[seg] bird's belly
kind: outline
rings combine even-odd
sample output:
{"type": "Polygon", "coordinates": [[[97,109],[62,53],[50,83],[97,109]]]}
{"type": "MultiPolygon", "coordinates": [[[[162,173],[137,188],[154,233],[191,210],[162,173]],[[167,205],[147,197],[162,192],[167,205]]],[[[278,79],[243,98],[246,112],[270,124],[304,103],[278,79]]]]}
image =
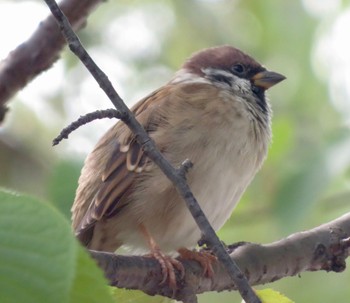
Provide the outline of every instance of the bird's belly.
{"type": "Polygon", "coordinates": [[[237,159],[231,163],[228,161],[217,161],[207,173],[202,177],[210,181],[206,182],[202,180],[194,180],[194,181],[191,187],[211,225],[216,230],[220,229],[230,216],[234,208],[237,204],[241,196],[255,174],[256,173],[256,169],[248,165],[243,169],[237,159]]]}
{"type": "MultiPolygon", "coordinates": [[[[148,250],[147,243],[140,233],[135,227],[141,222],[148,230],[157,243],[164,252],[172,252],[182,247],[190,248],[195,246],[202,235],[200,230],[185,204],[176,191],[172,189],[171,193],[160,191],[150,186],[153,191],[145,195],[147,202],[142,209],[132,210],[132,216],[128,216],[129,220],[134,217],[135,222],[130,225],[130,230],[125,229],[128,224],[123,224],[125,235],[124,237],[122,232],[118,234],[123,238],[122,242],[126,243],[131,247],[133,252],[143,252],[148,250]],[[135,219],[135,213],[145,214],[135,219]],[[152,209],[157,210],[152,213],[148,213],[152,209]]],[[[189,174],[189,184],[193,193],[213,228],[217,230],[226,222],[240,198],[242,194],[254,175],[257,169],[255,163],[241,159],[236,158],[229,167],[226,159],[217,159],[193,169],[189,174]]],[[[165,182],[169,182],[164,178],[165,182]]]]}
{"type": "MultiPolygon", "coordinates": [[[[192,154],[189,149],[184,148],[181,159],[171,159],[175,163],[181,163],[186,156],[193,161],[194,166],[188,173],[187,178],[189,186],[213,228],[217,231],[227,221],[244,191],[260,167],[266,153],[267,140],[260,146],[256,146],[239,132],[231,132],[230,137],[218,138],[218,143],[212,142],[211,147],[202,150],[201,154],[192,154]]],[[[195,221],[187,208],[185,203],[171,184],[157,167],[156,172],[152,173],[151,177],[143,180],[142,190],[137,192],[143,196],[137,198],[138,202],[143,199],[144,203],[138,206],[133,203],[133,209],[130,209],[130,216],[123,216],[129,218],[133,217],[134,222],[130,225],[131,231],[125,232],[122,242],[137,248],[147,248],[147,244],[135,228],[139,223],[143,223],[163,251],[168,252],[175,251],[182,247],[190,248],[195,246],[202,235],[195,221]]],[[[129,224],[123,224],[124,228],[129,224]]]]}
{"type": "MultiPolygon", "coordinates": [[[[234,208],[237,204],[243,192],[253,176],[253,172],[240,174],[234,171],[233,167],[230,168],[226,167],[220,171],[220,164],[216,163],[217,167],[206,173],[205,178],[200,178],[189,183],[192,190],[203,211],[215,231],[220,229],[230,216],[234,208]],[[209,183],[204,180],[211,180],[209,183]]],[[[195,246],[202,235],[200,230],[182,199],[176,199],[177,207],[174,208],[174,214],[166,217],[166,224],[162,224],[162,228],[152,228],[152,233],[160,246],[165,251],[173,251],[183,247],[191,248],[195,246]]],[[[152,225],[151,221],[148,225],[152,225]]]]}
{"type": "MultiPolygon", "coordinates": [[[[194,219],[184,203],[179,200],[180,205],[177,216],[172,218],[169,222],[168,228],[161,230],[155,231],[159,240],[159,245],[166,251],[173,251],[183,247],[191,248],[195,246],[201,237],[202,234],[194,219]]],[[[217,190],[213,189],[205,198],[202,194],[195,196],[208,220],[214,229],[217,230],[224,224],[231,214],[243,191],[242,188],[231,185],[231,190],[221,193],[217,190]]]]}

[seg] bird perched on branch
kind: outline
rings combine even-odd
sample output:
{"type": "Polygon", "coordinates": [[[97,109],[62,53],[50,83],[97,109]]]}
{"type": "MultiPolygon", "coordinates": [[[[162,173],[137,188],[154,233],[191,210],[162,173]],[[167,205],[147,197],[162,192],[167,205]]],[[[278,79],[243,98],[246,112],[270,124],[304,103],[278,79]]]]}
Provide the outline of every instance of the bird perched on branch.
{"type": "MultiPolygon", "coordinates": [[[[188,183],[213,228],[217,230],[225,223],[246,188],[260,168],[266,156],[271,136],[271,112],[269,103],[265,95],[265,91],[286,78],[280,74],[267,70],[252,58],[239,50],[230,46],[221,46],[202,50],[189,58],[169,82],[138,102],[132,109],[137,119],[143,126],[165,157],[173,166],[178,167],[187,157],[194,165],[187,175],[188,183]]],[[[123,122],[119,121],[102,137],[88,157],[82,170],[72,212],[73,225],[76,235],[83,245],[90,249],[113,252],[123,244],[136,252],[148,252],[158,260],[161,265],[164,277],[172,285],[176,284],[173,267],[182,268],[180,263],[166,254],[178,251],[182,255],[195,258],[195,252],[190,252],[201,237],[201,233],[185,204],[171,183],[153,162],[149,160],[136,140],[135,136],[123,122]]],[[[211,272],[201,255],[197,259],[206,267],[204,271],[211,272]]]]}

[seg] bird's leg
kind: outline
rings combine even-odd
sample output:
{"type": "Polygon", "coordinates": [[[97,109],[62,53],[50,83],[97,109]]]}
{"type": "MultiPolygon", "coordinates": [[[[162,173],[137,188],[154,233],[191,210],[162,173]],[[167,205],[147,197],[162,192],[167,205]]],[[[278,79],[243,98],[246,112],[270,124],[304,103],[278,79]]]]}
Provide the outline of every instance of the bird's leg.
{"type": "Polygon", "coordinates": [[[185,273],[185,270],[181,262],[171,257],[164,254],[154,239],[143,224],[140,224],[139,227],[140,231],[143,235],[147,241],[151,251],[151,253],[145,256],[154,257],[159,263],[161,267],[163,278],[160,284],[164,283],[168,280],[170,288],[174,290],[177,288],[176,277],[175,272],[175,268],[180,271],[181,277],[182,279],[185,273]]]}
{"type": "Polygon", "coordinates": [[[214,275],[213,266],[212,268],[212,263],[217,261],[217,260],[216,256],[211,253],[210,251],[206,251],[204,250],[200,251],[190,250],[186,248],[182,248],[178,250],[178,252],[183,259],[192,260],[198,261],[197,262],[201,265],[203,269],[203,273],[205,277],[212,278],[214,275]]]}

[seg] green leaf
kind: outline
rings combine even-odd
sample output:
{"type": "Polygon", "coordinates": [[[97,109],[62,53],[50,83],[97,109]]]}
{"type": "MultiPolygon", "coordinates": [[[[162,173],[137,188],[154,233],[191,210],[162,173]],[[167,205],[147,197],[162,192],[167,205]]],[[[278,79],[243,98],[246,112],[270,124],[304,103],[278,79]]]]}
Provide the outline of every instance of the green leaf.
{"type": "Polygon", "coordinates": [[[255,291],[260,299],[262,300],[262,303],[294,303],[294,302],[279,292],[272,289],[265,289],[261,290],[257,290],[255,291]]]}
{"type": "Polygon", "coordinates": [[[0,191],[0,303],[34,302],[38,303],[43,302],[47,303],[56,302],[113,302],[102,274],[98,269],[95,263],[79,245],[72,234],[70,225],[63,215],[53,208],[50,204],[41,202],[31,197],[0,191]]]}
{"type": "Polygon", "coordinates": [[[69,292],[74,276],[75,251],[77,247],[74,239],[71,235],[70,227],[62,216],[47,204],[42,203],[30,197],[16,195],[0,191],[0,299],[1,303],[10,302],[48,302],[68,302],[69,292]]]}
{"type": "Polygon", "coordinates": [[[77,273],[74,282],[73,290],[71,294],[71,302],[97,302],[110,303],[114,302],[111,296],[107,281],[104,277],[101,271],[96,265],[95,261],[79,246],[78,252],[77,265],[77,273]]]}

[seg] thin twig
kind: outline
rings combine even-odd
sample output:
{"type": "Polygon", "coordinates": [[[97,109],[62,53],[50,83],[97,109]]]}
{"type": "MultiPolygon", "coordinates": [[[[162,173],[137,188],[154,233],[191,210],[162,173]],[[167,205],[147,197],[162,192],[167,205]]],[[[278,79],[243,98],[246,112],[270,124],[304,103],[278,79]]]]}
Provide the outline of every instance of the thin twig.
{"type": "Polygon", "coordinates": [[[178,172],[180,176],[184,179],[186,179],[186,176],[189,170],[193,167],[193,163],[188,159],[186,159],[181,165],[178,169],[178,172]]]}
{"type": "Polygon", "coordinates": [[[240,270],[236,263],[232,260],[222,244],[198,203],[185,180],[179,173],[163,156],[158,150],[155,145],[141,125],[135,118],[113,87],[105,73],[99,68],[86,51],[81,44],[77,36],[72,29],[68,21],[54,0],[45,0],[51,11],[58,23],[62,32],[68,43],[71,50],[82,62],[90,72],[116,108],[121,112],[123,121],[131,130],[136,136],[137,140],[143,148],[149,158],[153,160],[173,183],[175,187],[186,203],[188,208],[200,229],[211,249],[226,269],[228,273],[236,285],[243,299],[248,303],[262,303],[249,284],[247,279],[240,270]]]}
{"type": "Polygon", "coordinates": [[[98,119],[109,118],[109,119],[114,118],[121,119],[122,115],[121,114],[118,110],[114,109],[109,109],[105,110],[98,110],[94,112],[79,117],[79,119],[75,121],[70,124],[60,132],[60,133],[53,141],[53,146],[58,145],[63,139],[67,139],[70,134],[74,131],[81,126],[86,124],[94,120],[98,119]]]}

